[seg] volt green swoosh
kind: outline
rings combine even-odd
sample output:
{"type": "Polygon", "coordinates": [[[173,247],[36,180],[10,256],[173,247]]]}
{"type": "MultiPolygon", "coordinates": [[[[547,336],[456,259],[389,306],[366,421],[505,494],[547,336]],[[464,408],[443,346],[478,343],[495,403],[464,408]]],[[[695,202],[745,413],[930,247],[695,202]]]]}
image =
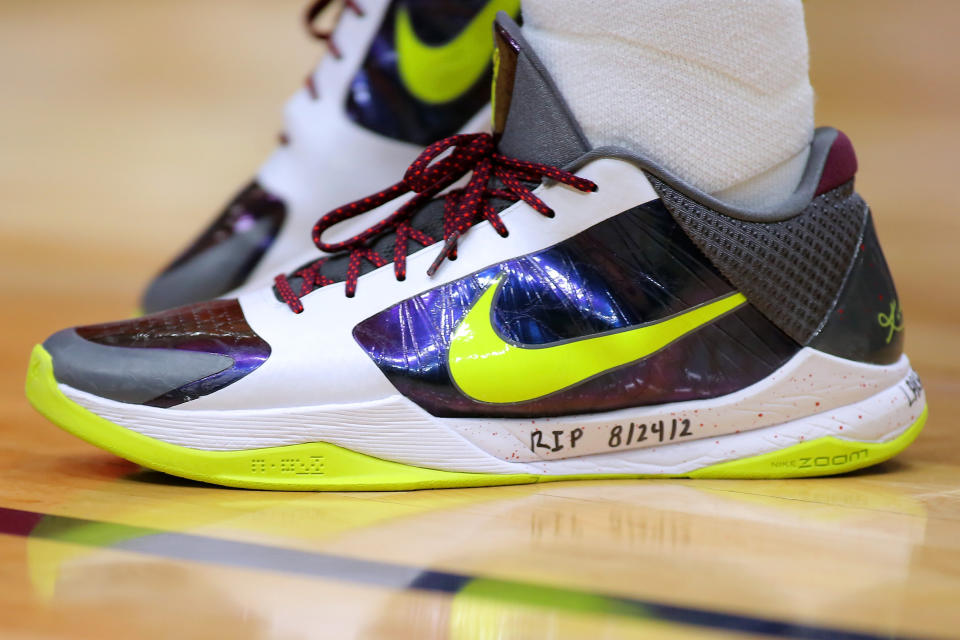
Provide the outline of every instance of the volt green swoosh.
{"type": "Polygon", "coordinates": [[[451,377],[462,392],[478,401],[498,404],[521,402],[539,398],[576,384],[603,372],[645,358],[747,302],[742,293],[733,293],[664,319],[629,329],[539,347],[526,347],[508,343],[498,335],[493,325],[493,303],[502,280],[501,275],[494,284],[489,286],[459,324],[451,339],[448,361],[451,377]]]}
{"type": "Polygon", "coordinates": [[[442,45],[434,46],[425,43],[415,34],[407,8],[402,6],[397,10],[395,28],[395,42],[400,76],[408,91],[421,101],[433,104],[445,103],[455,99],[464,93],[480,79],[489,64],[493,48],[492,26],[497,12],[502,10],[515,17],[519,12],[520,0],[490,0],[485,6],[454,39],[442,45]]]}

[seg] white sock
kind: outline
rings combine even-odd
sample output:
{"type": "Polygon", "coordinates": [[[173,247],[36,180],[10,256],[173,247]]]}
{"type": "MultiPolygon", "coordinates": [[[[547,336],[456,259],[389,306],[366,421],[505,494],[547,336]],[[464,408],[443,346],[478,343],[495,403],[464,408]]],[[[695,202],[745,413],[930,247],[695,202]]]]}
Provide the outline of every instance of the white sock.
{"type": "Polygon", "coordinates": [[[734,205],[767,208],[784,200],[793,192],[804,170],[813,134],[813,94],[808,75],[809,57],[802,0],[530,0],[523,0],[523,33],[544,62],[593,146],[616,145],[647,155],[689,183],[734,205]]]}

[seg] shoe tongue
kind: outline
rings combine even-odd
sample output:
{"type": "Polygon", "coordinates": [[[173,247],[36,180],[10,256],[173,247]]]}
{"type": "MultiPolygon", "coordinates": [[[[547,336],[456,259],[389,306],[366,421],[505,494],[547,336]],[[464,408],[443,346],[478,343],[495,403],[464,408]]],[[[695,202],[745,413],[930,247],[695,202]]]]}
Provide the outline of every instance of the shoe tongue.
{"type": "Polygon", "coordinates": [[[519,26],[504,12],[499,12],[494,27],[495,48],[494,53],[493,130],[498,139],[498,148],[501,153],[521,160],[564,167],[591,149],[587,140],[545,67],[522,34],[519,26]]]}

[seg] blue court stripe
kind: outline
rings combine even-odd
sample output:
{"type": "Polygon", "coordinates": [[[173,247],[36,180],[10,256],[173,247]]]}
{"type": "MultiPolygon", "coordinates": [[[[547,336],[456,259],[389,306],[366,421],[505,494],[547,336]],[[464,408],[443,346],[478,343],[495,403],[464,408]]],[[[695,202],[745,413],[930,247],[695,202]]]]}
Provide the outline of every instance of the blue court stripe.
{"type": "Polygon", "coordinates": [[[162,558],[328,579],[395,589],[457,594],[470,585],[482,582],[487,586],[482,597],[514,605],[524,605],[526,597],[517,598],[517,593],[525,593],[537,607],[545,601],[569,602],[584,598],[603,603],[602,610],[607,614],[660,621],[738,633],[821,640],[872,640],[907,637],[894,634],[875,634],[684,606],[582,590],[560,588],[534,583],[427,569],[414,566],[225,539],[0,507],[0,534],[37,538],[138,553],[162,558]],[[508,595],[497,598],[498,589],[508,595]]]}

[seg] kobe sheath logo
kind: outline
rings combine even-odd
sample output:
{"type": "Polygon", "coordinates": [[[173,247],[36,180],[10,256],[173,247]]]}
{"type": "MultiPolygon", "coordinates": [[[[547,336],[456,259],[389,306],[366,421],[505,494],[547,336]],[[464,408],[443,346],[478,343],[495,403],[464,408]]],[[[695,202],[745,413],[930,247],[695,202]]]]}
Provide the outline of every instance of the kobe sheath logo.
{"type": "Polygon", "coordinates": [[[425,44],[416,33],[407,8],[401,4],[396,14],[395,41],[399,74],[408,91],[421,101],[432,104],[446,103],[457,98],[469,89],[481,78],[489,63],[493,47],[492,26],[497,12],[502,10],[515,17],[519,13],[520,0],[489,0],[483,8],[455,38],[441,45],[425,44]]]}
{"type": "Polygon", "coordinates": [[[566,388],[606,371],[645,358],[746,303],[746,297],[740,293],[729,294],[659,321],[584,338],[533,347],[507,343],[497,332],[493,325],[493,303],[503,279],[502,273],[485,291],[463,319],[451,338],[448,360],[451,377],[462,392],[477,401],[502,404],[533,400],[566,388]]]}

